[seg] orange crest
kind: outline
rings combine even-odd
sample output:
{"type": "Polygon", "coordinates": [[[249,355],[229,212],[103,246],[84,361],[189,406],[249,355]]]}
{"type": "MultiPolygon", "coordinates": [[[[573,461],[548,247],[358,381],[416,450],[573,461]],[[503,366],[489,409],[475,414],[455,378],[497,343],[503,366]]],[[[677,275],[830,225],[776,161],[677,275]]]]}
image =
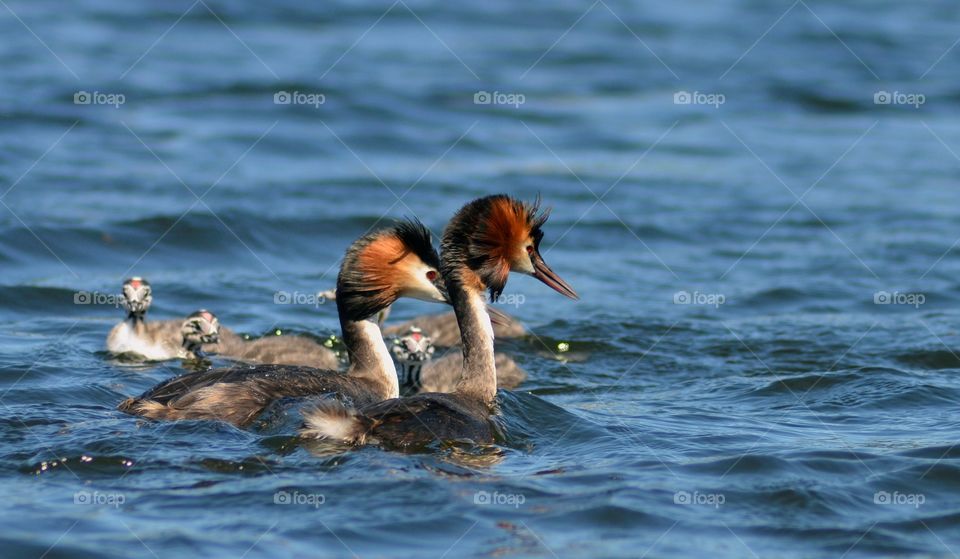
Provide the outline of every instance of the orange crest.
{"type": "Polygon", "coordinates": [[[409,265],[405,261],[411,252],[396,236],[388,234],[377,238],[364,247],[357,256],[356,269],[363,277],[366,289],[372,292],[378,292],[383,299],[395,299],[399,290],[397,274],[398,268],[404,268],[409,265]]]}
{"type": "Polygon", "coordinates": [[[492,297],[496,298],[505,286],[511,269],[522,258],[526,258],[526,246],[538,246],[541,235],[540,228],[547,218],[547,212],[540,212],[539,203],[527,204],[507,196],[490,197],[487,213],[475,237],[475,245],[471,251],[471,258],[482,263],[479,272],[490,289],[492,297]]]}

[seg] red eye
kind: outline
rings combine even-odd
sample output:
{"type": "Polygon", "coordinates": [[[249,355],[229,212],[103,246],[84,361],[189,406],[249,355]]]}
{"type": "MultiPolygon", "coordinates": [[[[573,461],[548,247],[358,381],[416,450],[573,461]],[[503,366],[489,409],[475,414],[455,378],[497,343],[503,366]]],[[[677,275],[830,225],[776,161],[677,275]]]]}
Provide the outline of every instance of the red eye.
{"type": "Polygon", "coordinates": [[[426,272],[426,276],[428,280],[432,282],[436,280],[438,275],[436,271],[432,270],[426,272]]]}
{"type": "Polygon", "coordinates": [[[527,253],[532,256],[534,252],[534,248],[532,245],[528,245],[526,248],[527,253]]]}

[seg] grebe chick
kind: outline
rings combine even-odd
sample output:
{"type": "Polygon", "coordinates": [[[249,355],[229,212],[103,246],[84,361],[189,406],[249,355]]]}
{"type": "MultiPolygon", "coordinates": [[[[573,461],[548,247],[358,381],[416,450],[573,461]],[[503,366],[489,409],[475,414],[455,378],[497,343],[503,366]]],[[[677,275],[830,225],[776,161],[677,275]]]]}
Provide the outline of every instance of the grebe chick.
{"type": "MultiPolygon", "coordinates": [[[[441,357],[435,357],[435,348],[432,337],[416,326],[411,326],[404,336],[389,338],[391,351],[397,365],[401,394],[408,395],[424,392],[453,392],[459,380],[463,365],[463,354],[459,348],[452,348],[441,357]]],[[[495,352],[495,361],[498,388],[512,389],[520,385],[527,377],[526,373],[507,353],[495,352]]]]}
{"type": "Polygon", "coordinates": [[[298,366],[266,365],[213,369],[205,372],[182,375],[161,383],[139,397],[126,399],[119,407],[121,411],[157,419],[209,419],[226,421],[238,426],[248,425],[272,402],[281,399],[331,394],[360,406],[398,396],[399,389],[396,370],[377,324],[369,319],[402,296],[437,302],[448,302],[439,271],[439,261],[428,230],[417,221],[403,221],[390,228],[368,234],[353,243],[346,253],[337,281],[338,292],[337,305],[343,340],[350,355],[350,367],[344,372],[298,366]]]}
{"type": "Polygon", "coordinates": [[[188,316],[181,326],[182,345],[181,358],[197,362],[203,358],[203,345],[218,343],[220,327],[217,317],[209,311],[201,309],[188,316]]]}
{"type": "MultiPolygon", "coordinates": [[[[128,311],[127,319],[112,329],[107,342],[108,350],[114,353],[136,353],[150,360],[174,359],[180,356],[180,320],[146,321],[145,316],[153,301],[151,284],[145,279],[138,276],[125,281],[123,285],[123,305],[128,311]]],[[[339,361],[333,351],[305,336],[269,336],[252,340],[247,339],[228,328],[219,327],[219,341],[215,343],[204,343],[204,352],[251,364],[270,364],[301,365],[322,368],[339,368],[339,361]]]]}
{"type": "Polygon", "coordinates": [[[182,337],[181,328],[184,320],[169,320],[146,322],[146,314],[152,303],[152,288],[146,279],[139,277],[133,277],[124,281],[122,288],[122,306],[128,312],[125,320],[112,328],[108,335],[106,344],[108,351],[115,354],[134,353],[148,360],[161,360],[181,358],[182,346],[182,337]]]}
{"type": "Polygon", "coordinates": [[[474,200],[457,212],[445,229],[441,245],[441,271],[458,320],[463,344],[463,368],[459,382],[452,393],[427,393],[370,404],[350,407],[335,401],[322,402],[306,414],[301,436],[332,439],[355,444],[377,442],[385,446],[404,449],[419,448],[438,441],[469,440],[478,443],[494,442],[495,428],[491,420],[496,392],[496,375],[492,328],[483,293],[488,290],[493,301],[504,290],[510,271],[531,275],[565,296],[577,299],[577,293],[544,262],[539,250],[546,214],[539,211],[538,204],[528,205],[502,194],[474,200]]]}
{"type": "Polygon", "coordinates": [[[235,334],[231,336],[224,336],[219,343],[205,348],[209,352],[231,360],[252,364],[300,365],[326,369],[337,369],[340,365],[340,361],[332,350],[306,336],[297,335],[265,336],[257,339],[249,340],[235,334]]]}
{"type": "Polygon", "coordinates": [[[400,387],[401,394],[416,393],[422,384],[421,377],[423,367],[431,362],[435,349],[431,338],[425,334],[418,327],[411,327],[405,336],[388,338],[388,345],[397,366],[398,380],[400,387]]]}

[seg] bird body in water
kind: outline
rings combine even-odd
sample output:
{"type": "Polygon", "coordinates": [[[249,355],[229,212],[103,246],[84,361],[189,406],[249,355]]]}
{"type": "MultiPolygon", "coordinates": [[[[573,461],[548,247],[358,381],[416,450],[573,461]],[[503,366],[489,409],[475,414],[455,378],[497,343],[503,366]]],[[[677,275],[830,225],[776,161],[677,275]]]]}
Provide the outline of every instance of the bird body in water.
{"type": "Polygon", "coordinates": [[[463,345],[463,367],[460,380],[452,393],[425,393],[359,406],[346,406],[342,402],[326,401],[306,413],[302,436],[336,440],[354,444],[375,442],[391,448],[414,449],[444,441],[467,440],[477,443],[493,443],[497,431],[491,419],[497,388],[494,347],[494,332],[486,309],[485,290],[494,300],[503,292],[510,271],[531,275],[562,294],[576,300],[577,295],[542,259],[539,248],[547,215],[540,212],[537,204],[525,204],[506,195],[496,195],[475,200],[459,210],[445,229],[441,245],[441,271],[458,321],[463,345]]]}
{"type": "Polygon", "coordinates": [[[206,347],[206,351],[231,360],[252,364],[300,365],[325,369],[338,369],[341,363],[333,350],[306,336],[298,335],[289,335],[267,336],[250,340],[232,332],[222,337],[219,343],[206,347]]]}
{"type": "Polygon", "coordinates": [[[439,261],[428,230],[417,221],[403,221],[390,228],[362,236],[347,250],[337,281],[337,305],[344,342],[350,355],[350,367],[344,372],[300,366],[265,365],[223,368],[179,376],[161,383],[139,397],[126,399],[119,407],[121,411],[157,419],[214,419],[227,421],[239,426],[247,425],[271,403],[280,399],[332,394],[359,406],[399,396],[399,389],[395,366],[376,323],[369,319],[403,296],[437,302],[447,302],[446,293],[438,271],[439,261]]]}

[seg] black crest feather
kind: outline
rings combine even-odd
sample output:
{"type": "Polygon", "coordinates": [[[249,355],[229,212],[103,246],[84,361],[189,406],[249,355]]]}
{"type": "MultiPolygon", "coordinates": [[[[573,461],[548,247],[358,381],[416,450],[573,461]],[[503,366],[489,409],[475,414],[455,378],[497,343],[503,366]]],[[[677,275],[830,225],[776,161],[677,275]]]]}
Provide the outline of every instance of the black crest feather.
{"type": "Polygon", "coordinates": [[[411,252],[429,265],[439,267],[439,258],[433,245],[430,231],[417,219],[405,219],[388,228],[367,234],[356,241],[347,249],[337,282],[337,305],[342,315],[349,320],[365,320],[375,315],[395,302],[398,297],[399,290],[393,282],[389,267],[411,252]],[[369,262],[370,257],[367,253],[373,243],[389,237],[395,238],[399,245],[399,250],[393,254],[377,254],[378,262],[369,262]]]}
{"type": "Polygon", "coordinates": [[[542,225],[546,222],[549,212],[541,210],[539,196],[535,203],[528,204],[504,194],[497,194],[473,200],[461,208],[450,221],[445,230],[441,244],[443,277],[461,281],[460,268],[465,265],[479,276],[484,285],[489,289],[491,299],[496,299],[505,288],[510,268],[511,253],[529,236],[538,247],[543,236],[542,225]]]}
{"type": "Polygon", "coordinates": [[[428,265],[432,266],[439,269],[440,263],[438,254],[433,244],[432,236],[430,231],[422,222],[415,218],[410,218],[399,221],[392,229],[404,245],[428,265]]]}

